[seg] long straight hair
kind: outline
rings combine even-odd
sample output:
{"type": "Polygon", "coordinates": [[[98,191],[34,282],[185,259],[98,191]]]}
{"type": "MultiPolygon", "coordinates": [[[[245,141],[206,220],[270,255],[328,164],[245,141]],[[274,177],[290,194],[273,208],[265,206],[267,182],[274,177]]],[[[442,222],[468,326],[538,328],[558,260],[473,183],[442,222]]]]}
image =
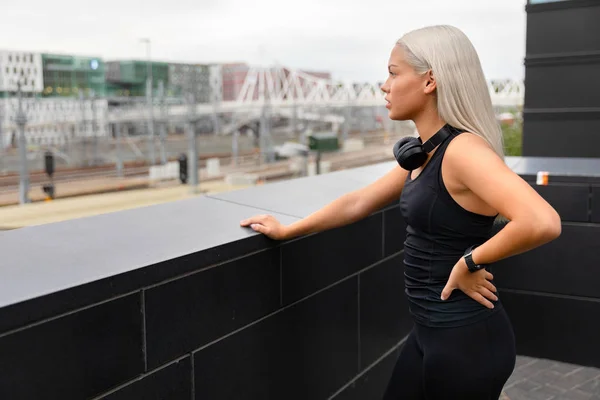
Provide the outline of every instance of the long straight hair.
{"type": "Polygon", "coordinates": [[[502,132],[495,115],[487,82],[482,69],[479,57],[472,43],[462,31],[455,27],[447,25],[436,25],[415,30],[407,33],[396,42],[403,50],[408,64],[412,66],[417,73],[425,73],[431,70],[436,80],[437,88],[437,107],[440,118],[451,126],[468,131],[481,137],[490,145],[500,158],[504,160],[504,146],[502,132]]]}

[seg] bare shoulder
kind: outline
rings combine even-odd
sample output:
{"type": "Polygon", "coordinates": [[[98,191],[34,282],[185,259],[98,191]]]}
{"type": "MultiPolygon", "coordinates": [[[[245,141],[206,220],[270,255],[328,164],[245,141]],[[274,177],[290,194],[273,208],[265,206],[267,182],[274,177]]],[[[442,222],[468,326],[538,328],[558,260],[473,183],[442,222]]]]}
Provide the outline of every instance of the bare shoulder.
{"type": "Polygon", "coordinates": [[[499,157],[488,143],[481,137],[475,134],[468,132],[464,132],[453,139],[448,146],[445,155],[453,166],[461,167],[470,166],[474,163],[479,163],[484,162],[487,164],[491,162],[495,164],[498,163],[505,164],[503,160],[499,157]]]}
{"type": "Polygon", "coordinates": [[[481,179],[505,179],[509,176],[520,179],[521,178],[509,168],[504,161],[482,137],[469,132],[464,132],[453,139],[448,146],[444,158],[444,169],[448,171],[457,181],[471,189],[474,184],[481,184],[481,179]]]}
{"type": "Polygon", "coordinates": [[[468,132],[459,135],[448,145],[444,159],[445,166],[450,170],[453,177],[465,187],[510,220],[520,215],[536,215],[542,212],[547,215],[556,213],[543,198],[524,180],[507,166],[504,161],[483,138],[468,132]]]}

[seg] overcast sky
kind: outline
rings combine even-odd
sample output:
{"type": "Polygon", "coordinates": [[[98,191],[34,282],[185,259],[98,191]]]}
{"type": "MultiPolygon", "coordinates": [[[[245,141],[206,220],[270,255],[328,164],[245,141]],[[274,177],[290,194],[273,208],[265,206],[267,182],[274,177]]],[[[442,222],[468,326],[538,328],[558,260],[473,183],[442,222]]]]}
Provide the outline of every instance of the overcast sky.
{"type": "Polygon", "coordinates": [[[487,77],[497,79],[507,78],[522,79],[524,73],[523,62],[525,47],[525,0],[283,0],[110,0],[88,2],[77,0],[26,0],[11,2],[1,8],[0,49],[69,53],[100,56],[106,59],[145,58],[145,45],[139,42],[139,38],[148,37],[152,39],[152,58],[168,61],[219,62],[239,61],[264,65],[276,62],[294,68],[330,71],[335,78],[374,82],[385,79],[389,53],[394,43],[404,32],[427,25],[450,24],[459,27],[470,37],[479,53],[487,77]]]}

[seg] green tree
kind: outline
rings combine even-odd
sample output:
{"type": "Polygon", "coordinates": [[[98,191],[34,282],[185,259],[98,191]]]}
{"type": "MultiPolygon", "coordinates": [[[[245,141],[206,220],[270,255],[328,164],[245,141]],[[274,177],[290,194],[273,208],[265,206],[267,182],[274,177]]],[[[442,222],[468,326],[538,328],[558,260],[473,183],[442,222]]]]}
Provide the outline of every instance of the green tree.
{"type": "Polygon", "coordinates": [[[522,156],[522,125],[520,122],[516,122],[511,125],[502,125],[502,129],[503,133],[505,154],[507,156],[522,156]]]}

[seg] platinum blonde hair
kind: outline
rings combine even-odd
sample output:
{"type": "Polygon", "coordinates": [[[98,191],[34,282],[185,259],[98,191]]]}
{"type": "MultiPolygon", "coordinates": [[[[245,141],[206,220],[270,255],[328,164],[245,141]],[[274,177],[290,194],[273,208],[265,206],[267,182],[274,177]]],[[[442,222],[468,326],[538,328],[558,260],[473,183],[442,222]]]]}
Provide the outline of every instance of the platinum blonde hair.
{"type": "Polygon", "coordinates": [[[466,35],[456,27],[445,25],[435,25],[408,32],[395,43],[403,49],[407,63],[412,66],[417,73],[423,74],[431,70],[436,80],[437,88],[437,107],[440,118],[450,125],[460,129],[466,130],[483,138],[503,160],[504,158],[504,146],[502,132],[494,112],[489,90],[478,55],[473,45],[466,35]]]}

